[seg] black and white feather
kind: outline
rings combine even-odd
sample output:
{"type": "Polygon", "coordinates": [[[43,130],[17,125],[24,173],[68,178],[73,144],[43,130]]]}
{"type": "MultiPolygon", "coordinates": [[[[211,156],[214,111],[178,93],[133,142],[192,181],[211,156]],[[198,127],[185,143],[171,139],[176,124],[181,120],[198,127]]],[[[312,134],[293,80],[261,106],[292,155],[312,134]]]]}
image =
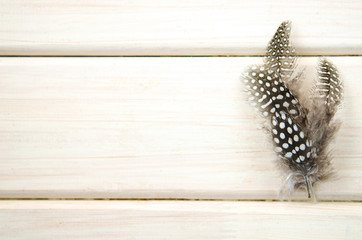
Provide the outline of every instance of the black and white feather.
{"type": "Polygon", "coordinates": [[[315,198],[313,187],[315,183],[329,177],[332,172],[331,163],[331,155],[328,146],[339,126],[339,122],[332,121],[337,110],[342,101],[343,93],[343,86],[336,68],[332,63],[325,59],[320,60],[316,85],[312,96],[303,96],[306,101],[300,102],[301,94],[298,83],[301,79],[301,75],[296,76],[295,72],[296,66],[296,53],[289,40],[291,27],[290,22],[286,21],[281,24],[268,45],[265,59],[263,64],[250,66],[246,71],[243,77],[251,101],[268,121],[272,139],[280,164],[286,173],[286,182],[283,189],[291,193],[301,187],[305,187],[309,197],[315,198]]]}
{"type": "Polygon", "coordinates": [[[291,29],[290,22],[285,20],[279,27],[273,37],[270,41],[268,45],[266,53],[265,64],[268,68],[273,70],[277,72],[283,81],[287,80],[291,77],[294,70],[295,66],[296,57],[295,50],[291,45],[289,38],[291,29]]]}

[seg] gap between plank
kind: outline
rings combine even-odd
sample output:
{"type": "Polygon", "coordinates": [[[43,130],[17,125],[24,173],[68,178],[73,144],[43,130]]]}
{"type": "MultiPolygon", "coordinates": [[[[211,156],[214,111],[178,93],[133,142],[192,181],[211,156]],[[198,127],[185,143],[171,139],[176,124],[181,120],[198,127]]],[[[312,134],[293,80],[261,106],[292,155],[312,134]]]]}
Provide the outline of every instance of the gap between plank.
{"type": "MultiPolygon", "coordinates": [[[[222,55],[223,54],[219,55],[0,55],[0,58],[17,58],[17,57],[21,58],[36,57],[34,58],[42,57],[53,58],[62,57],[66,58],[81,57],[87,58],[112,57],[130,57],[128,58],[136,57],[134,58],[141,57],[166,57],[168,58],[173,57],[177,58],[178,57],[265,57],[265,55],[226,55],[228,54],[222,55]]],[[[306,54],[304,55],[297,55],[297,57],[358,57],[362,56],[362,54],[349,54],[337,55],[339,54],[333,55],[310,55],[306,54]]]]}
{"type": "MultiPolygon", "coordinates": [[[[0,202],[3,201],[180,201],[195,202],[199,201],[208,202],[313,202],[307,199],[305,200],[288,200],[284,201],[275,199],[206,199],[172,198],[0,198],[0,202]]],[[[349,203],[361,203],[362,200],[317,200],[317,202],[324,203],[328,202],[349,203]]]]}

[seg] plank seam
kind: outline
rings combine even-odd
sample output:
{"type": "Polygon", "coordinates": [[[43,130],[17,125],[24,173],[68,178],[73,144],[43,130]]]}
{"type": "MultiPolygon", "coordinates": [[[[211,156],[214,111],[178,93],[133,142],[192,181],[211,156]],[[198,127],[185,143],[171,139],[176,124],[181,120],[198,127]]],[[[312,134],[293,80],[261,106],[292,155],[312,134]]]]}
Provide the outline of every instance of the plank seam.
{"type": "MultiPolygon", "coordinates": [[[[210,202],[313,202],[307,199],[305,200],[293,200],[283,201],[275,199],[200,199],[194,198],[196,199],[188,198],[0,198],[0,202],[3,201],[180,201],[195,202],[199,201],[210,202]]],[[[321,202],[325,203],[329,202],[348,203],[362,203],[362,200],[318,200],[317,202],[321,203],[321,202]]]]}
{"type": "MultiPolygon", "coordinates": [[[[59,57],[70,58],[77,58],[81,57],[88,58],[100,58],[100,57],[104,58],[125,57],[129,58],[136,57],[134,58],[141,57],[161,57],[159,58],[165,57],[169,58],[172,57],[176,57],[174,58],[181,57],[265,57],[265,55],[230,55],[224,54],[226,55],[0,55],[0,58],[7,58],[5,57],[14,58],[26,58],[30,57],[35,58],[55,58],[59,57]]],[[[339,54],[333,55],[334,54],[326,55],[311,55],[305,54],[303,55],[297,55],[297,57],[358,57],[362,56],[362,54],[349,54],[337,55],[339,54]]]]}

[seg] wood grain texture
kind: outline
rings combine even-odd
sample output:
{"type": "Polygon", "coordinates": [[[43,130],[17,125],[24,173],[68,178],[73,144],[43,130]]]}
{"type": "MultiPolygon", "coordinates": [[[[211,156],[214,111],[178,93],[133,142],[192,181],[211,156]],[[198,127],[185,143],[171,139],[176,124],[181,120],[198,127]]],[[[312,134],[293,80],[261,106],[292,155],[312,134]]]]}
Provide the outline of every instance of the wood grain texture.
{"type": "MultiPolygon", "coordinates": [[[[0,58],[0,197],[63,198],[162,198],[243,199],[278,199],[277,195],[282,179],[275,165],[275,157],[267,135],[262,131],[260,118],[246,102],[239,76],[247,65],[261,61],[261,58],[239,58],[0,58]]],[[[339,171],[335,179],[320,185],[317,189],[318,199],[362,200],[362,151],[361,147],[362,105],[360,77],[362,66],[362,57],[336,57],[329,59],[338,66],[345,82],[345,102],[339,117],[345,122],[336,139],[334,166],[339,171]]],[[[317,58],[303,58],[299,63],[313,69],[317,58]]],[[[295,197],[305,198],[305,193],[301,192],[295,197]]]]}
{"type": "Polygon", "coordinates": [[[289,19],[295,23],[292,37],[299,54],[310,55],[331,55],[362,54],[362,39],[361,24],[362,6],[361,1],[349,0],[338,1],[310,0],[300,1],[278,0],[273,1],[261,0],[248,1],[232,0],[217,0],[177,1],[159,0],[155,1],[141,0],[128,1],[124,0],[83,0],[75,1],[32,0],[26,1],[0,0],[0,55],[157,55],[263,55],[267,43],[280,23],[289,19]]]}
{"type": "Polygon", "coordinates": [[[360,239],[362,232],[362,203],[289,203],[267,202],[216,202],[150,201],[89,201],[0,201],[0,238],[12,240],[29,239],[152,239],[256,239],[301,239],[346,239],[355,240],[360,239]]]}

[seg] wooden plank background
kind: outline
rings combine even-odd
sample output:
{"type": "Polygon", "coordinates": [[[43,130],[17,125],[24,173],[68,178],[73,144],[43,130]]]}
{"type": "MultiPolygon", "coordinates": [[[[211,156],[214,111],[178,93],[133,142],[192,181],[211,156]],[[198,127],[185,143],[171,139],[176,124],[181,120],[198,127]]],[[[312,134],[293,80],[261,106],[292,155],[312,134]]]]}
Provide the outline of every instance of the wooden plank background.
{"type": "MultiPolygon", "coordinates": [[[[362,73],[362,6],[360,1],[267,1],[263,0],[249,1],[230,0],[224,1],[152,1],[80,0],[75,2],[43,0],[16,1],[0,0],[0,238],[5,239],[205,239],[361,239],[362,166],[361,157],[362,102],[360,77],[362,73]],[[311,76],[315,76],[318,57],[327,55],[337,66],[345,83],[345,101],[337,116],[344,122],[333,146],[336,178],[316,186],[317,198],[323,202],[276,202],[283,179],[274,162],[275,157],[267,137],[261,128],[262,121],[245,100],[239,76],[247,65],[260,62],[267,43],[280,23],[288,19],[293,21],[292,41],[301,57],[299,64],[311,76]],[[106,199],[126,199],[130,201],[111,201],[106,199]],[[150,201],[163,198],[168,201],[150,201]]],[[[301,191],[292,196],[294,200],[306,200],[305,192],[301,191]]],[[[312,77],[303,85],[307,92],[313,81],[312,77]]]]}
{"type": "Polygon", "coordinates": [[[209,239],[251,239],[276,240],[281,238],[302,240],[307,239],[347,239],[358,240],[362,233],[362,212],[361,203],[346,203],[337,205],[333,203],[321,203],[315,204],[305,203],[251,202],[227,202],[149,201],[39,201],[3,201],[0,207],[0,217],[4,223],[0,225],[0,238],[5,239],[65,239],[69,238],[86,239],[209,239]]]}
{"type": "Polygon", "coordinates": [[[159,0],[155,1],[141,0],[89,0],[67,1],[35,0],[23,1],[0,0],[0,54],[7,55],[156,55],[262,55],[267,42],[281,22],[288,19],[294,22],[293,38],[299,54],[312,55],[329,55],[362,54],[361,7],[360,1],[352,0],[337,1],[311,0],[298,1],[280,0],[273,1],[261,0],[248,1],[232,0],[215,0],[179,1],[159,0]]]}
{"type": "MultiPolygon", "coordinates": [[[[0,133],[2,157],[0,164],[0,197],[14,197],[125,198],[137,198],[278,199],[277,193],[281,184],[281,177],[274,161],[275,157],[267,135],[260,128],[262,124],[256,112],[249,106],[243,93],[240,78],[241,71],[252,62],[263,61],[259,58],[208,58],[52,58],[3,58],[0,64],[0,77],[3,86],[0,95],[0,133]]],[[[340,116],[344,124],[336,140],[334,164],[338,174],[334,180],[321,184],[318,193],[320,199],[349,200],[358,200],[362,198],[362,162],[358,160],[362,158],[361,140],[362,112],[361,85],[358,80],[362,67],[362,57],[335,57],[330,59],[338,66],[344,77],[346,97],[340,116]]],[[[317,58],[303,58],[299,64],[307,67],[312,74],[317,58]]]]}

